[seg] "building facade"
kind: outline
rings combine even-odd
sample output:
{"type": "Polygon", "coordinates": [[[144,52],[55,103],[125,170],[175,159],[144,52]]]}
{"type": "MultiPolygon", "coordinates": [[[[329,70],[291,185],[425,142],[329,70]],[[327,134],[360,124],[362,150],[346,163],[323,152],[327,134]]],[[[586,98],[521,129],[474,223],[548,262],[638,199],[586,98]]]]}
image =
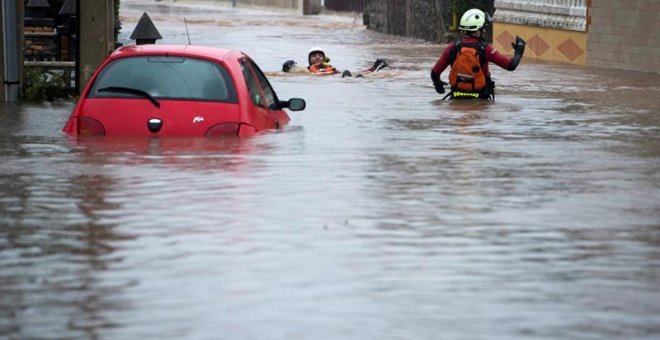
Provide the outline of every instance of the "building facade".
{"type": "MultiPolygon", "coordinates": [[[[502,52],[512,54],[511,43],[517,34],[528,42],[525,57],[582,65],[660,73],[660,38],[654,33],[660,31],[660,0],[492,0],[481,3],[484,10],[495,14],[492,36],[495,47],[502,52]]],[[[456,18],[460,18],[459,5],[468,5],[460,0],[368,0],[364,14],[365,24],[371,29],[385,33],[420,38],[428,41],[444,43],[452,37],[451,31],[456,29],[456,18]]],[[[468,4],[478,3],[473,1],[468,4]]]]}
{"type": "Polygon", "coordinates": [[[510,44],[517,34],[528,42],[525,57],[531,57],[547,60],[601,67],[632,70],[644,72],[660,73],[660,39],[654,33],[660,31],[660,1],[655,0],[495,0],[495,6],[493,44],[501,51],[514,53],[510,44]]]}

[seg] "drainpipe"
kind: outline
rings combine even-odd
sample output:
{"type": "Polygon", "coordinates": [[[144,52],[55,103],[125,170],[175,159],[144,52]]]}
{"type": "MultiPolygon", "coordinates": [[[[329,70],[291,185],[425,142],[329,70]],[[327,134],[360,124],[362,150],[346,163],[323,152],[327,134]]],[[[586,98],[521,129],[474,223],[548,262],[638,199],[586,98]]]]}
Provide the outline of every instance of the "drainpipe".
{"type": "Polygon", "coordinates": [[[19,98],[18,61],[17,54],[18,50],[17,29],[17,9],[16,5],[17,0],[3,0],[2,5],[4,41],[4,58],[3,58],[5,73],[5,100],[9,102],[16,102],[19,98]]]}
{"type": "Polygon", "coordinates": [[[3,30],[4,34],[4,54],[5,84],[5,100],[9,102],[16,102],[19,98],[18,62],[17,54],[18,50],[17,29],[16,31],[17,23],[17,9],[16,4],[17,0],[2,0],[2,6],[3,20],[4,26],[3,30]]]}

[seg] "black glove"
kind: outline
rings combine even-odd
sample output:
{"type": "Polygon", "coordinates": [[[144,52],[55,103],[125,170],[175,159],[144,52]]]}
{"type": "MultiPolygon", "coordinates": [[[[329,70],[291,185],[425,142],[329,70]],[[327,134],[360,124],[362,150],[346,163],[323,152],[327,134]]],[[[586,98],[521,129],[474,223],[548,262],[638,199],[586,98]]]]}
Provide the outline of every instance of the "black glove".
{"type": "Polygon", "coordinates": [[[440,94],[444,94],[445,92],[444,84],[445,85],[449,85],[443,81],[441,81],[437,83],[434,83],[434,85],[436,92],[440,94]]]}
{"type": "Polygon", "coordinates": [[[369,70],[373,71],[377,71],[383,68],[388,66],[388,65],[385,59],[379,58],[378,58],[373,65],[369,70]]]}
{"type": "Polygon", "coordinates": [[[289,71],[296,63],[296,62],[292,60],[288,60],[283,64],[282,69],[282,71],[285,72],[289,72],[289,71]]]}
{"type": "Polygon", "coordinates": [[[518,36],[516,36],[516,38],[515,42],[510,43],[515,51],[514,54],[522,56],[523,55],[526,44],[526,43],[523,39],[518,36]]]}

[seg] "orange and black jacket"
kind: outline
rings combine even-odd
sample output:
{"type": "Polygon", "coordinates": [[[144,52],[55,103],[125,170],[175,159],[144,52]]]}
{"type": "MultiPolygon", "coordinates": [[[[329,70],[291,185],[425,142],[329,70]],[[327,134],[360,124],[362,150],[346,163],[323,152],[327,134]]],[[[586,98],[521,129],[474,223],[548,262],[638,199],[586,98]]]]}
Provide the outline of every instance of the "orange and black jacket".
{"type": "MultiPolygon", "coordinates": [[[[487,44],[477,37],[469,36],[461,38],[461,42],[467,44],[473,44],[482,43],[486,44],[485,49],[485,55],[486,59],[482,68],[483,72],[488,78],[490,75],[488,67],[488,62],[492,62],[500,67],[509,71],[514,71],[520,62],[521,56],[515,54],[512,58],[508,58],[499,53],[491,44],[487,44]]],[[[439,83],[441,73],[453,62],[451,53],[456,43],[450,43],[444,51],[434,66],[431,72],[431,78],[434,84],[439,83]]]]}
{"type": "Polygon", "coordinates": [[[308,67],[308,69],[312,74],[319,75],[334,74],[339,73],[339,71],[331,65],[326,63],[322,63],[320,64],[315,64],[308,67]]]}

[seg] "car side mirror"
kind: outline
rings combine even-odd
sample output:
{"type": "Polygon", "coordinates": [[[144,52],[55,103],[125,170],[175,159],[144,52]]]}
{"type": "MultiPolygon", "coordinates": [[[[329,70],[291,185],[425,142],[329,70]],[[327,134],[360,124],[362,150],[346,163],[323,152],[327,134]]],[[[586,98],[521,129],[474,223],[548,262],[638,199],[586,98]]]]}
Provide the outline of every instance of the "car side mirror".
{"type": "Polygon", "coordinates": [[[301,111],[305,109],[306,105],[306,103],[304,99],[298,98],[291,98],[290,100],[286,101],[280,101],[280,103],[281,107],[290,109],[292,111],[301,111]]]}

